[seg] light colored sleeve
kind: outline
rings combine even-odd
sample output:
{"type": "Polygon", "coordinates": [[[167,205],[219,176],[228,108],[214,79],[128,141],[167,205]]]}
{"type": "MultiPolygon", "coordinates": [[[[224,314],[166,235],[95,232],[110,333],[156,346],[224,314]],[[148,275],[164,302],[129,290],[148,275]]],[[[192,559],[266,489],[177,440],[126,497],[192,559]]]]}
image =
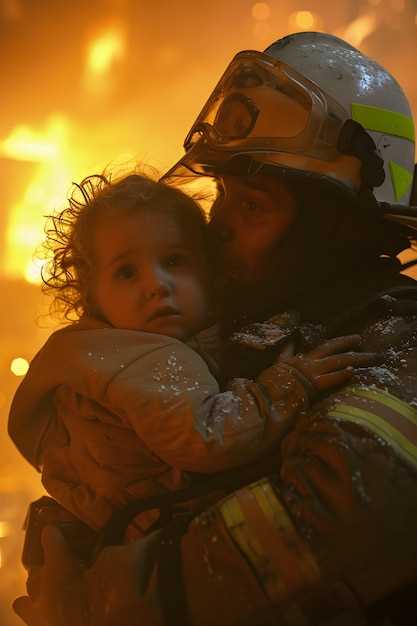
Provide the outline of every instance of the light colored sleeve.
{"type": "Polygon", "coordinates": [[[216,472],[255,460],[260,454],[277,444],[287,431],[292,419],[299,410],[305,407],[308,400],[306,391],[292,370],[284,364],[276,365],[263,372],[257,382],[244,379],[233,379],[225,392],[221,392],[217,382],[200,356],[183,343],[177,342],[161,346],[121,370],[108,387],[104,399],[106,405],[124,421],[132,426],[142,441],[151,451],[171,466],[184,470],[199,472],[216,472]]]}

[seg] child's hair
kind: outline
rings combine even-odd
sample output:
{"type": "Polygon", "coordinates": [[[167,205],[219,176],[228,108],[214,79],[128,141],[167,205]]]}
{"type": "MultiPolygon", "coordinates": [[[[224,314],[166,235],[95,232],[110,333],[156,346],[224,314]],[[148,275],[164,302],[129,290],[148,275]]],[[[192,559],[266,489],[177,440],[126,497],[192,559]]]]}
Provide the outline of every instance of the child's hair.
{"type": "Polygon", "coordinates": [[[68,205],[60,212],[47,216],[46,237],[43,247],[45,262],[42,272],[43,292],[52,295],[51,313],[67,321],[77,320],[84,315],[94,314],[94,307],[91,297],[91,282],[94,276],[94,269],[91,232],[99,215],[129,214],[136,211],[149,210],[165,213],[174,217],[181,227],[190,231],[190,242],[197,242],[207,250],[206,217],[197,200],[187,195],[177,188],[155,180],[143,174],[132,173],[115,181],[105,174],[91,175],[82,180],[80,184],[74,183],[75,188],[68,199],[68,205]]]}

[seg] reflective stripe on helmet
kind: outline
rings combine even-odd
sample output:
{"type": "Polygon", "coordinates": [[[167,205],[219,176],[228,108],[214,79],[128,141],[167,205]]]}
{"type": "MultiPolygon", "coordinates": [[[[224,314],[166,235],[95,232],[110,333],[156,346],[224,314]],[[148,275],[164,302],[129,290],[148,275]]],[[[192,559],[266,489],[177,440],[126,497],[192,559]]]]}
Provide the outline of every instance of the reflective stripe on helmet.
{"type": "Polygon", "coordinates": [[[355,423],[365,427],[389,444],[402,458],[417,467],[417,409],[389,393],[385,391],[368,388],[353,388],[330,410],[328,416],[342,420],[355,423]]]}
{"type": "Polygon", "coordinates": [[[412,183],[413,179],[413,173],[409,172],[406,168],[393,161],[389,161],[389,167],[395,195],[396,200],[399,201],[403,196],[409,189],[412,183]]]}
{"type": "Polygon", "coordinates": [[[299,536],[289,516],[277,497],[267,478],[237,491],[223,500],[218,506],[230,534],[255,571],[257,576],[265,591],[273,602],[280,604],[280,615],[287,626],[307,626],[309,620],[299,605],[289,600],[299,591],[313,587],[320,581],[320,570],[309,548],[299,536]]]}
{"type": "Polygon", "coordinates": [[[415,138],[414,126],[412,118],[399,113],[378,107],[360,104],[353,102],[351,108],[352,119],[361,124],[364,128],[368,130],[396,136],[413,141],[415,138]]]}

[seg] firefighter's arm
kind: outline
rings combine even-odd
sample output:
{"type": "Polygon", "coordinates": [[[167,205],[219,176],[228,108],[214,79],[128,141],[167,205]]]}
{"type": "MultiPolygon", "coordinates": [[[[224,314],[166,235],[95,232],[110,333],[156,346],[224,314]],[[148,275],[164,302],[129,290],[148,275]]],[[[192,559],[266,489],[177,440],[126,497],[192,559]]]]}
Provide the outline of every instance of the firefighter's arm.
{"type": "Polygon", "coordinates": [[[317,405],[315,409],[299,421],[283,443],[280,488],[282,499],[300,535],[310,546],[319,564],[323,576],[341,576],[362,602],[368,606],[394,589],[406,584],[416,576],[417,537],[415,531],[417,520],[417,411],[413,406],[374,384],[370,386],[354,385],[340,394],[317,405]]]}

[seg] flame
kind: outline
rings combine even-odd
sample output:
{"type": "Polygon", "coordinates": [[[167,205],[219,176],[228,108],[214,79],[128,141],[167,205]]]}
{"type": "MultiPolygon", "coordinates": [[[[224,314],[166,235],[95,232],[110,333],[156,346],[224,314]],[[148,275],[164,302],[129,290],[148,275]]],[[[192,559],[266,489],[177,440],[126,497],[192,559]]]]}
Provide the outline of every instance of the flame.
{"type": "MultiPolygon", "coordinates": [[[[101,153],[94,168],[91,167],[92,153],[85,148],[88,131],[79,127],[67,117],[61,114],[55,114],[48,119],[43,129],[36,129],[23,125],[18,125],[0,145],[0,154],[20,160],[30,160],[36,164],[34,175],[16,205],[11,207],[5,237],[4,260],[1,268],[3,275],[9,278],[23,278],[31,283],[40,283],[43,260],[33,258],[44,239],[45,216],[65,206],[71,183],[83,178],[89,173],[103,170],[109,160],[108,153],[101,153]]],[[[90,139],[94,143],[94,135],[90,139]]],[[[96,154],[101,150],[97,147],[96,154]]]]}
{"type": "MultiPolygon", "coordinates": [[[[17,160],[38,162],[49,161],[57,156],[57,149],[56,142],[49,140],[26,125],[18,125],[2,143],[1,148],[2,156],[17,160]]],[[[57,131],[56,127],[54,130],[57,131]]]]}
{"type": "Polygon", "coordinates": [[[70,161],[67,152],[68,137],[71,126],[67,118],[60,115],[54,115],[49,119],[43,132],[23,125],[17,126],[2,143],[2,154],[21,160],[31,160],[38,163],[35,174],[17,205],[12,208],[6,232],[5,255],[3,271],[6,276],[13,278],[19,277],[28,273],[33,281],[33,252],[42,241],[44,236],[43,226],[45,214],[63,204],[71,179],[70,161]]]}
{"type": "Polygon", "coordinates": [[[9,522],[5,521],[0,521],[0,538],[2,538],[6,537],[11,533],[12,529],[11,525],[9,522]]]}
{"type": "Polygon", "coordinates": [[[375,13],[367,13],[357,18],[347,25],[344,29],[336,34],[355,47],[360,47],[366,38],[376,30],[377,26],[377,19],[375,13]]]}
{"type": "Polygon", "coordinates": [[[87,70],[94,76],[102,76],[108,73],[116,62],[123,60],[125,54],[126,48],[125,38],[123,32],[119,29],[111,29],[99,36],[90,45],[87,60],[87,70]]]}

